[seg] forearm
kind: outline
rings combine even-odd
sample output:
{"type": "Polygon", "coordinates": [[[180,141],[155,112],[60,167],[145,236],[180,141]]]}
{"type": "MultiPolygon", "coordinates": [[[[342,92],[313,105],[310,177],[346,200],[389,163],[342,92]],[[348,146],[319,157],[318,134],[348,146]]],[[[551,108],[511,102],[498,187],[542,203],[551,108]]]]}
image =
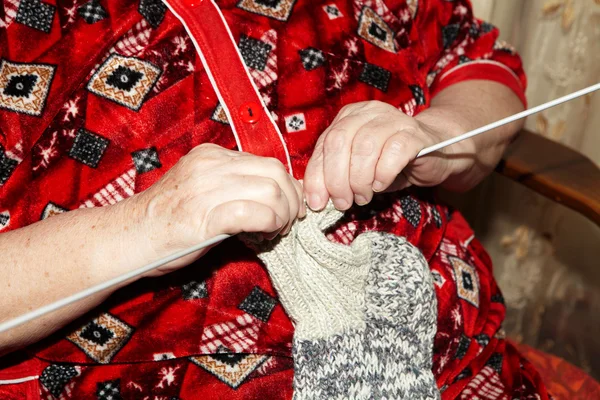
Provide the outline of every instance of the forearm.
{"type": "MultiPolygon", "coordinates": [[[[152,257],[150,247],[144,237],[140,237],[144,231],[139,225],[143,223],[141,213],[135,213],[130,200],[113,206],[91,209],[81,209],[51,217],[30,226],[0,235],[0,274],[3,278],[0,282],[2,301],[0,312],[0,321],[5,321],[65,297],[143,265],[152,257]]],[[[110,295],[114,288],[19,327],[0,335],[0,355],[40,340],[97,305],[110,295]]]]}
{"type": "MultiPolygon", "coordinates": [[[[510,89],[503,85],[492,81],[471,80],[459,83],[451,86],[442,91],[432,100],[431,107],[418,115],[416,119],[436,131],[441,132],[448,138],[454,137],[524,110],[523,105],[517,96],[510,89]]],[[[452,173],[442,186],[451,190],[462,191],[468,190],[476,185],[492,171],[499,161],[503,153],[513,137],[522,127],[524,121],[517,121],[452,146],[448,149],[452,167],[452,173]]]]}

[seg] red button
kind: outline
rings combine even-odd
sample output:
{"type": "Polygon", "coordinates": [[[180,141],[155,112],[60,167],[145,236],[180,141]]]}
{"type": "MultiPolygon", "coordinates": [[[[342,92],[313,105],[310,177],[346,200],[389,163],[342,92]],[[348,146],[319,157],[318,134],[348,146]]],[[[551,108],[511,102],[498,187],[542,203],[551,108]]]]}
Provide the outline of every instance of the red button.
{"type": "Polygon", "coordinates": [[[246,123],[255,124],[261,117],[262,113],[262,109],[258,104],[253,102],[243,104],[240,108],[239,111],[240,118],[246,123]]]}

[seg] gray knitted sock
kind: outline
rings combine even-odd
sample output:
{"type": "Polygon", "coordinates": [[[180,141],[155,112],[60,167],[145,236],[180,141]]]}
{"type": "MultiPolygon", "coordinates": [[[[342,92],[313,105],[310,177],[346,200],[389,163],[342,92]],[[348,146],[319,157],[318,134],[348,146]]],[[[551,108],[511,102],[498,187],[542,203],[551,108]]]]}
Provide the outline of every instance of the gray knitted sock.
{"type": "Polygon", "coordinates": [[[266,265],[282,303],[295,325],[293,352],[295,369],[294,384],[294,398],[298,400],[311,399],[439,399],[439,394],[432,372],[432,349],[436,326],[437,305],[430,272],[426,261],[419,250],[402,238],[390,234],[370,233],[361,235],[349,246],[333,243],[326,238],[323,232],[343,215],[330,205],[321,213],[309,213],[305,220],[296,223],[289,235],[274,243],[266,242],[251,245],[257,248],[261,259],[266,265]]]}

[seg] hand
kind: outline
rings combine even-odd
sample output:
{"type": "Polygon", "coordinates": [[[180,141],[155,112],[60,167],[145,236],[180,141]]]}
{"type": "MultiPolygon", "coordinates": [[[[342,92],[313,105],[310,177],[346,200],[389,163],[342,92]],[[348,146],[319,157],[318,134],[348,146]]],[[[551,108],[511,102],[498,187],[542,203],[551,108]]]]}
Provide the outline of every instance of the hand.
{"type": "MultiPolygon", "coordinates": [[[[449,157],[451,153],[461,147],[448,148],[416,160],[418,152],[447,138],[444,134],[417,119],[408,116],[389,104],[377,101],[369,101],[345,106],[318,140],[313,154],[307,166],[304,179],[304,189],[309,206],[316,211],[322,209],[330,197],[338,210],[347,210],[355,201],[359,206],[371,202],[374,192],[394,191],[403,189],[411,185],[432,186],[442,183],[453,173],[467,167],[449,157]]],[[[457,131],[453,123],[447,123],[448,131],[457,131]]]]}
{"type": "MultiPolygon", "coordinates": [[[[270,238],[280,234],[286,235],[295,219],[303,217],[306,213],[301,184],[288,174],[283,164],[276,159],[260,157],[245,153],[228,150],[213,144],[204,144],[195,148],[184,157],[154,185],[135,199],[136,208],[142,211],[147,226],[143,228],[148,233],[150,246],[154,249],[155,257],[159,258],[199,243],[220,234],[235,234],[243,232],[261,232],[270,238]]],[[[169,265],[166,270],[185,265],[202,255],[205,251],[169,265]]],[[[161,269],[162,273],[169,272],[161,269]]]]}

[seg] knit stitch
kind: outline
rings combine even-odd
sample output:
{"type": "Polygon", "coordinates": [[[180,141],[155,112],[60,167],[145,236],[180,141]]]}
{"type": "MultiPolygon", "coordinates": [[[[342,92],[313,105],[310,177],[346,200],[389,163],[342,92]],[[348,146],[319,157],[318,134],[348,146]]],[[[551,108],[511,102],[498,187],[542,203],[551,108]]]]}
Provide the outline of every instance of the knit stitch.
{"type": "Polygon", "coordinates": [[[432,348],[436,330],[437,306],[431,274],[426,261],[420,251],[404,239],[390,234],[370,233],[361,235],[349,246],[333,243],[326,238],[323,232],[343,215],[330,205],[321,213],[309,213],[305,219],[296,223],[289,235],[274,242],[252,243],[259,251],[259,256],[266,265],[284,307],[295,324],[293,351],[295,369],[294,386],[294,398],[298,400],[311,399],[438,399],[439,395],[432,371],[432,348]]]}

